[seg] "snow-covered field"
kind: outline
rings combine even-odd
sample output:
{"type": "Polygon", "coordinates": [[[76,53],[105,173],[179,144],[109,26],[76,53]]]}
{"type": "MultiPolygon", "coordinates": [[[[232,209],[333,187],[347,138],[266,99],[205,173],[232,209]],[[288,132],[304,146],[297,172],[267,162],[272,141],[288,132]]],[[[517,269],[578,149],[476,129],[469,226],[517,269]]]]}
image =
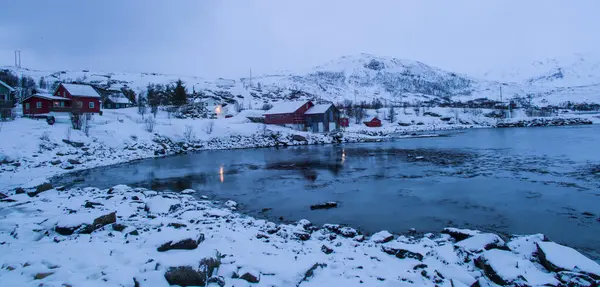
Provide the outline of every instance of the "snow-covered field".
{"type": "Polygon", "coordinates": [[[393,235],[385,230],[368,237],[351,228],[336,225],[314,226],[305,220],[290,225],[281,225],[240,215],[235,212],[237,204],[230,201],[223,207],[215,202],[193,199],[190,189],[178,194],[116,186],[106,190],[91,188],[64,190],[60,188],[47,190],[31,197],[27,193],[11,195],[0,202],[0,280],[3,286],[244,286],[494,286],[498,285],[525,286],[593,286],[600,283],[600,265],[570,248],[547,241],[543,235],[517,236],[502,238],[494,234],[448,228],[440,234],[427,234],[423,236],[393,235]]]}

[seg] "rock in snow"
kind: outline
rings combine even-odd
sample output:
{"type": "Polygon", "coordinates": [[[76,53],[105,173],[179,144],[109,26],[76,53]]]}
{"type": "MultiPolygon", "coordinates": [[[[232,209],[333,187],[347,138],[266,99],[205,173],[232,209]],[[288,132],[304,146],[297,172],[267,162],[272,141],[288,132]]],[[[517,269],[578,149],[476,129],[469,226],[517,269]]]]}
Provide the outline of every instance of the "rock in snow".
{"type": "Polygon", "coordinates": [[[169,285],[190,286],[205,286],[206,282],[206,275],[204,272],[197,270],[190,266],[181,266],[177,267],[172,267],[168,269],[164,276],[169,285]]]}
{"type": "Polygon", "coordinates": [[[385,231],[381,231],[372,235],[370,239],[374,242],[377,243],[385,243],[390,241],[393,240],[394,236],[390,233],[388,231],[384,230],[385,231]]]}
{"type": "Polygon", "coordinates": [[[485,250],[489,250],[494,248],[498,248],[505,249],[506,247],[505,242],[498,235],[489,233],[484,233],[482,234],[476,234],[471,237],[461,241],[455,244],[455,246],[462,248],[467,251],[472,252],[480,252],[485,250]]]}
{"type": "Polygon", "coordinates": [[[12,196],[14,202],[0,202],[0,211],[16,203],[24,212],[11,212],[0,217],[0,280],[3,286],[30,286],[37,274],[52,273],[48,276],[38,275],[34,285],[107,286],[251,286],[440,286],[494,286],[500,284],[531,286],[549,285],[580,286],[598,286],[598,264],[569,248],[548,241],[541,235],[513,237],[508,244],[512,250],[489,249],[490,243],[501,246],[503,241],[492,234],[475,231],[451,231],[467,238],[457,242],[448,236],[431,234],[422,238],[401,236],[394,240],[391,233],[382,230],[363,242],[355,229],[333,224],[317,227],[305,219],[293,224],[277,224],[244,216],[221,206],[179,193],[161,192],[120,186],[104,190],[92,188],[55,190],[32,197],[23,194],[12,196]],[[92,208],[84,208],[86,202],[100,203],[92,208]],[[468,257],[477,259],[464,261],[462,253],[469,253],[468,257]],[[94,231],[89,234],[81,234],[87,227],[94,231]]]}
{"type": "Polygon", "coordinates": [[[426,254],[426,250],[420,246],[414,244],[410,244],[397,241],[386,243],[382,245],[382,250],[386,253],[393,255],[401,259],[408,258],[416,259],[422,261],[424,257],[424,254],[426,254]]]}
{"type": "Polygon", "coordinates": [[[552,271],[580,271],[592,277],[597,280],[600,280],[600,265],[592,260],[586,257],[572,248],[560,245],[553,242],[537,242],[538,252],[538,256],[543,266],[552,271]]]}
{"type": "Polygon", "coordinates": [[[530,261],[514,256],[511,252],[497,249],[486,251],[479,257],[475,260],[475,264],[484,271],[487,277],[491,279],[495,283],[501,285],[523,285],[540,286],[545,285],[556,286],[559,282],[550,274],[540,270],[530,261]]]}
{"type": "Polygon", "coordinates": [[[197,248],[200,243],[204,241],[205,237],[204,234],[200,234],[196,239],[188,238],[180,240],[175,242],[171,241],[169,241],[163,244],[157,248],[157,251],[161,252],[165,252],[165,251],[178,249],[181,250],[192,250],[197,248]]]}
{"type": "Polygon", "coordinates": [[[183,194],[193,194],[197,192],[193,189],[185,189],[180,192],[183,194]]]}
{"type": "Polygon", "coordinates": [[[471,230],[467,229],[449,228],[444,228],[441,232],[441,233],[450,235],[453,238],[457,241],[459,241],[463,240],[480,233],[479,231],[471,230]]]}
{"type": "Polygon", "coordinates": [[[236,209],[238,205],[237,202],[236,202],[232,200],[229,200],[225,202],[225,206],[226,206],[232,209],[236,209]]]}

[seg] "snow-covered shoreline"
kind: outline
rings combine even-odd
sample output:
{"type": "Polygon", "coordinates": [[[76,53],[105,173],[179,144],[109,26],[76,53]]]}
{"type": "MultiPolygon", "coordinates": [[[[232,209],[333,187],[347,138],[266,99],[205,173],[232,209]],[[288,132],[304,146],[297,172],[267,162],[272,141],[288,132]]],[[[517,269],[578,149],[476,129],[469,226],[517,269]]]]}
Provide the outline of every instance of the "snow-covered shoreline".
{"type": "MultiPolygon", "coordinates": [[[[398,124],[385,123],[381,128],[369,128],[359,124],[353,124],[343,132],[330,134],[317,134],[292,130],[287,128],[250,123],[246,118],[249,113],[242,113],[233,118],[213,120],[201,119],[171,119],[160,113],[154,131],[150,132],[144,130],[141,118],[133,108],[124,110],[106,111],[104,116],[94,118],[90,134],[86,135],[80,131],[70,129],[68,119],[59,119],[54,126],[47,125],[44,121],[20,118],[12,122],[4,123],[0,134],[10,140],[0,141],[0,191],[13,190],[18,187],[33,187],[47,182],[50,178],[70,172],[152,158],[198,151],[253,148],[278,147],[321,144],[354,143],[380,141],[391,138],[404,138],[434,136],[437,131],[496,127],[498,123],[482,117],[471,117],[460,123],[454,121],[446,122],[434,117],[401,116],[398,124]],[[182,136],[188,128],[194,132],[191,137],[182,136]]],[[[529,126],[522,121],[542,122],[546,125],[580,124],[582,120],[588,123],[600,121],[593,116],[574,116],[567,115],[548,119],[526,118],[522,117],[504,121],[507,126],[514,122],[529,126]]],[[[433,109],[439,113],[449,112],[442,109],[433,109]]]]}
{"type": "Polygon", "coordinates": [[[570,248],[551,242],[541,234],[503,238],[490,233],[450,228],[438,234],[427,234],[423,236],[395,235],[385,231],[366,236],[351,228],[330,224],[318,227],[303,219],[293,224],[278,224],[241,215],[236,210],[236,202],[224,204],[194,199],[191,189],[181,193],[161,192],[123,186],[107,189],[88,188],[67,190],[57,187],[35,194],[13,194],[0,201],[0,281],[9,286],[144,286],[169,286],[169,282],[174,284],[220,286],[468,286],[525,285],[529,286],[575,284],[570,286],[591,286],[600,283],[600,265],[570,248]]]}

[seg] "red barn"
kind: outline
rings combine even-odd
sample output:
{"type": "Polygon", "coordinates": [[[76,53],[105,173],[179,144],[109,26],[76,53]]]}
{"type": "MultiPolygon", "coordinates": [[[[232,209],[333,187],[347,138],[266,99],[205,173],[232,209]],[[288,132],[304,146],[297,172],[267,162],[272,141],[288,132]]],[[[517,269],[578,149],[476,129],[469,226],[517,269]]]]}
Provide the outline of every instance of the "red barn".
{"type": "Polygon", "coordinates": [[[381,121],[376,117],[374,117],[371,121],[365,122],[364,123],[366,126],[371,127],[381,127],[382,125],[381,121]]]}
{"type": "Polygon", "coordinates": [[[288,124],[295,125],[305,125],[305,112],[309,109],[315,105],[310,101],[298,101],[296,102],[288,102],[276,104],[276,105],[265,113],[265,124],[271,124],[284,125],[288,124]]]}
{"type": "Polygon", "coordinates": [[[100,96],[96,90],[92,86],[88,85],[70,84],[60,84],[54,93],[54,96],[58,97],[67,98],[71,100],[70,105],[72,111],[82,113],[100,113],[100,96]]]}

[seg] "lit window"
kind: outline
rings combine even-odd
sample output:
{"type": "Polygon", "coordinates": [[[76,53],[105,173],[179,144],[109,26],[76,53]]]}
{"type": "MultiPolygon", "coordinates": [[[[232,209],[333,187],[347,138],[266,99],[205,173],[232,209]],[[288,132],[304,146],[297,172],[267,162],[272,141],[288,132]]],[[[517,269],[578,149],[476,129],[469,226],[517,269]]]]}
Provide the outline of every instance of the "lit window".
{"type": "Polygon", "coordinates": [[[96,106],[94,105],[95,103],[93,101],[91,102],[89,102],[89,108],[93,108],[92,109],[96,106]]]}
{"type": "Polygon", "coordinates": [[[36,102],[36,108],[40,109],[41,107],[42,109],[42,102],[36,102]]]}

